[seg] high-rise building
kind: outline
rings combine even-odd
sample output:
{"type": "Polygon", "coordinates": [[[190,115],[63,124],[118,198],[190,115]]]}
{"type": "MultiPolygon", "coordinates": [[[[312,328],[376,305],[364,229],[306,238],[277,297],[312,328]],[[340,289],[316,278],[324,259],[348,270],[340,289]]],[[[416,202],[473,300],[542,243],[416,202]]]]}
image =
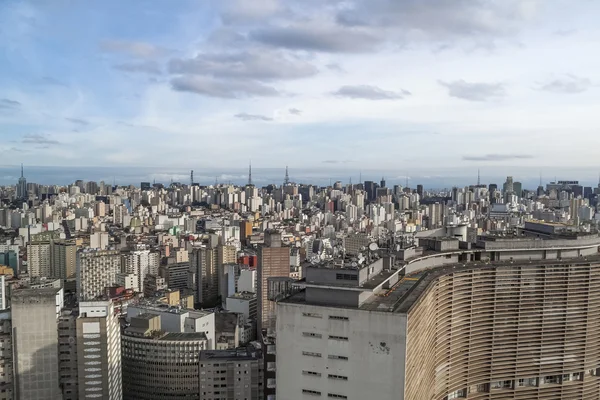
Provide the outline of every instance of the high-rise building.
{"type": "MultiPolygon", "coordinates": [[[[205,333],[184,333],[166,332],[161,325],[161,316],[153,314],[141,314],[136,317],[131,318],[130,326],[125,328],[122,341],[123,398],[135,400],[194,399],[204,398],[207,393],[214,394],[213,389],[208,390],[206,376],[200,374],[200,352],[208,347],[205,333]]],[[[225,372],[221,377],[225,378],[229,375],[225,372]]],[[[220,391],[227,391],[225,385],[220,391]]]]}
{"type": "Polygon", "coordinates": [[[77,321],[78,386],[80,399],[99,398],[110,400],[119,400],[123,398],[122,391],[121,348],[120,326],[117,314],[115,314],[112,301],[103,301],[83,302],[79,303],[79,315],[77,321]]]}
{"type": "Polygon", "coordinates": [[[32,235],[31,242],[27,244],[27,259],[28,273],[30,277],[52,277],[52,264],[53,260],[52,253],[53,241],[58,238],[58,234],[48,231],[32,235]]]}
{"type": "Polygon", "coordinates": [[[195,302],[203,304],[211,304],[216,303],[218,297],[219,289],[218,253],[217,247],[201,247],[203,248],[194,249],[191,253],[190,261],[191,269],[195,275],[196,279],[196,285],[193,289],[195,294],[195,302]]]}
{"type": "Polygon", "coordinates": [[[19,289],[12,292],[11,301],[15,373],[15,384],[16,399],[23,400],[62,400],[62,395],[59,379],[59,356],[58,327],[57,322],[63,302],[63,290],[54,288],[44,288],[42,289],[19,289]]]}
{"type": "Polygon", "coordinates": [[[0,399],[11,400],[15,398],[14,393],[14,387],[15,381],[14,379],[13,346],[12,327],[11,314],[9,310],[0,311],[0,399]]]}
{"type": "Polygon", "coordinates": [[[268,300],[268,279],[274,277],[289,277],[290,269],[290,251],[289,247],[282,246],[280,233],[276,231],[265,231],[264,245],[258,248],[257,288],[258,312],[258,330],[268,329],[272,331],[275,327],[275,303],[268,300]]]}
{"type": "Polygon", "coordinates": [[[140,292],[144,292],[144,283],[146,275],[151,274],[157,274],[159,266],[159,253],[151,252],[148,250],[135,250],[137,251],[132,251],[123,255],[123,271],[126,273],[135,275],[139,289],[140,292]]]}
{"type": "Polygon", "coordinates": [[[428,254],[408,254],[395,267],[385,256],[355,268],[342,268],[332,265],[307,267],[305,289],[279,302],[277,312],[277,357],[287,362],[277,363],[277,398],[302,398],[310,396],[343,399],[399,399],[410,400],[471,398],[476,399],[597,399],[600,395],[600,338],[596,333],[600,319],[600,293],[593,283],[600,280],[600,237],[596,234],[557,233],[557,224],[526,223],[515,239],[500,235],[481,236],[471,250],[459,249],[459,240],[443,237],[427,240],[428,254]]]}
{"type": "Polygon", "coordinates": [[[28,197],[27,182],[25,177],[24,176],[23,165],[21,165],[21,175],[18,181],[17,186],[16,194],[18,199],[26,200],[28,197]]]}
{"type": "Polygon", "coordinates": [[[62,309],[58,321],[59,358],[60,385],[62,390],[63,400],[79,400],[78,385],[77,347],[77,326],[76,322],[77,318],[77,309],[62,309]]]}
{"type": "Polygon", "coordinates": [[[179,290],[183,290],[188,288],[188,274],[190,267],[190,262],[180,262],[178,263],[174,263],[163,265],[159,267],[159,274],[164,278],[169,289],[179,290]]]}
{"type": "Polygon", "coordinates": [[[66,279],[75,278],[76,274],[77,247],[74,240],[54,240],[51,249],[52,257],[51,272],[50,276],[54,278],[66,279]]]}
{"type": "Polygon", "coordinates": [[[110,286],[116,283],[116,275],[121,271],[121,255],[119,251],[109,250],[94,250],[86,249],[78,251],[77,256],[77,278],[76,287],[77,295],[80,301],[92,300],[103,294],[106,287],[110,286]]]}

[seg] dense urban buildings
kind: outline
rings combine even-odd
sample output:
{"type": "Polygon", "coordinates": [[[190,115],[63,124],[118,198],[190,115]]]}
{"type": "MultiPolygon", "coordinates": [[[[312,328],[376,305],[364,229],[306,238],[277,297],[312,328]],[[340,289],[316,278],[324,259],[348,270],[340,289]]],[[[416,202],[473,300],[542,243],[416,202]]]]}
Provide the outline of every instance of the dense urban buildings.
{"type": "Polygon", "coordinates": [[[600,279],[598,187],[585,186],[574,180],[557,181],[529,189],[514,176],[503,182],[435,190],[377,179],[356,184],[337,182],[324,186],[292,183],[288,169],[282,185],[247,185],[180,183],[121,186],[79,180],[66,187],[28,183],[24,199],[18,184],[0,189],[0,333],[3,351],[0,399],[268,399],[456,399],[598,399],[599,358],[594,337],[599,304],[594,286],[600,279]]]}

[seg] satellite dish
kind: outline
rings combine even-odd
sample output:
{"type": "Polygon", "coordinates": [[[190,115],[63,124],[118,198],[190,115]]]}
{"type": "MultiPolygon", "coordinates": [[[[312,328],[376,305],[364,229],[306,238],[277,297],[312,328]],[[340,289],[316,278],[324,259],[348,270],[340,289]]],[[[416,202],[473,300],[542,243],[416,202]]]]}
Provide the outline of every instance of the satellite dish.
{"type": "Polygon", "coordinates": [[[378,243],[372,243],[370,244],[369,245],[369,250],[371,251],[375,251],[379,249],[378,245],[376,244],[378,243]]]}

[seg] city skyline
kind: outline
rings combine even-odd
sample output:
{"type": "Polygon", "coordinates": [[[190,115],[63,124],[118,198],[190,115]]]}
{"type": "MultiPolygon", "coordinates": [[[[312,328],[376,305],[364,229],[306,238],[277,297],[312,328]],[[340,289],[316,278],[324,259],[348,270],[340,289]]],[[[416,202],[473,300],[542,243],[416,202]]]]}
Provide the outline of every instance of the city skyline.
{"type": "MultiPolygon", "coordinates": [[[[419,183],[427,189],[448,189],[455,186],[467,186],[477,184],[478,176],[482,184],[501,184],[509,176],[522,183],[524,189],[536,189],[541,181],[543,185],[553,181],[570,180],[578,180],[582,185],[595,187],[600,185],[600,176],[591,169],[576,169],[547,167],[542,169],[517,167],[509,169],[494,169],[490,168],[471,170],[460,168],[430,169],[407,173],[400,170],[374,170],[364,169],[356,171],[348,169],[289,168],[290,181],[299,184],[312,184],[324,186],[340,181],[345,185],[351,182],[355,184],[370,181],[378,182],[384,177],[389,186],[397,185],[414,187],[419,183]]],[[[26,182],[47,185],[72,185],[76,180],[104,182],[111,184],[139,186],[141,182],[169,184],[171,181],[186,184],[190,183],[190,172],[194,170],[194,182],[200,185],[207,186],[215,183],[224,184],[245,185],[248,181],[248,167],[218,169],[214,168],[174,168],[132,167],[124,169],[119,167],[58,167],[30,166],[24,165],[26,182]]],[[[258,186],[273,184],[281,185],[285,180],[286,168],[262,168],[253,166],[252,182],[258,186]]],[[[14,185],[19,178],[22,166],[0,166],[0,186],[14,185]]]]}
{"type": "Polygon", "coordinates": [[[594,158],[600,138],[593,129],[600,121],[594,107],[598,81],[596,48],[598,4],[593,2],[529,1],[452,2],[340,1],[322,2],[262,0],[258,1],[184,1],[164,3],[120,2],[114,1],[91,3],[8,1],[0,5],[1,46],[0,83],[4,89],[0,101],[3,162],[11,165],[35,163],[50,166],[76,165],[80,166],[109,165],[124,167],[150,164],[166,168],[181,160],[199,160],[216,168],[228,168],[232,158],[256,159],[256,164],[327,167],[348,162],[385,171],[400,165],[411,170],[452,165],[470,169],[528,167],[555,163],[596,169],[594,158]],[[584,146],[569,145],[571,137],[584,146]]]}

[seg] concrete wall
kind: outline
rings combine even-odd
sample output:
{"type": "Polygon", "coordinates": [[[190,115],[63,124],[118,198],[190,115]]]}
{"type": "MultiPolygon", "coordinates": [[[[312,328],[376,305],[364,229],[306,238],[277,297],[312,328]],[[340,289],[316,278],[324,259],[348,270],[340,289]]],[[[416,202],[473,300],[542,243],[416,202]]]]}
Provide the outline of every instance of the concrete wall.
{"type": "Polygon", "coordinates": [[[431,268],[442,266],[448,264],[458,263],[458,254],[452,254],[441,254],[433,256],[427,256],[413,261],[406,265],[405,272],[407,274],[426,269],[431,268]]]}
{"type": "Polygon", "coordinates": [[[359,303],[359,296],[362,291],[354,290],[337,290],[334,288],[329,287],[325,288],[306,287],[306,298],[308,302],[316,304],[329,305],[334,304],[340,306],[353,307],[357,307],[359,303]]]}
{"type": "Polygon", "coordinates": [[[277,364],[277,399],[312,399],[318,397],[303,394],[302,389],[321,392],[320,398],[328,398],[329,393],[347,396],[352,399],[403,400],[405,368],[406,330],[406,315],[394,313],[372,312],[355,309],[346,309],[280,302],[278,307],[277,324],[277,340],[276,347],[278,360],[286,360],[277,364]],[[329,339],[330,335],[349,338],[346,340],[329,339]],[[345,356],[347,360],[332,359],[328,356],[345,356]],[[329,375],[343,376],[349,379],[331,379],[329,375]],[[317,353],[320,357],[303,355],[303,352],[317,353]],[[330,319],[329,316],[345,317],[349,320],[330,319]],[[304,333],[320,335],[322,337],[308,336],[304,333]],[[302,371],[309,371],[320,375],[308,374],[302,371]],[[304,316],[303,313],[310,313],[315,316],[304,316]]]}

